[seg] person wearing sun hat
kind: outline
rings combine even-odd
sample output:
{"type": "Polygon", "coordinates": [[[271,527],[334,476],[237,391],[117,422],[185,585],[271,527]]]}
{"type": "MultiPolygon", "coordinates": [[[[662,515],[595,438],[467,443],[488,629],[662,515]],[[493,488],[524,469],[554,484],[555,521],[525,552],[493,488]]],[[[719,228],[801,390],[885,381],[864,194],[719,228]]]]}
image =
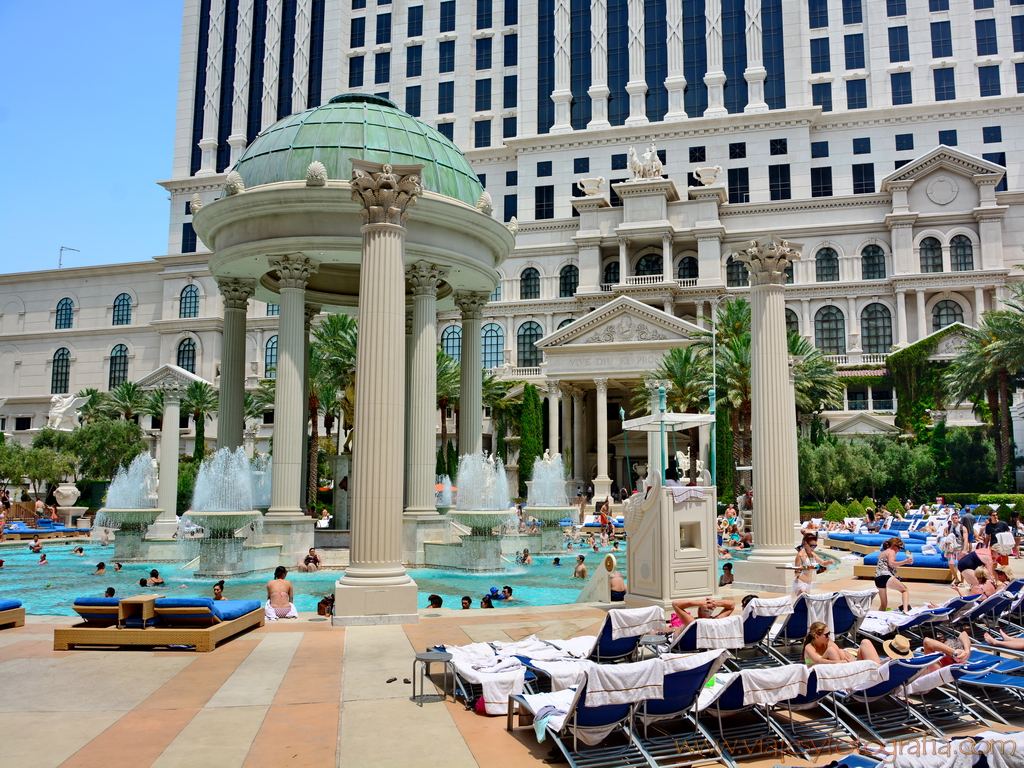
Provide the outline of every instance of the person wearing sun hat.
{"type": "MultiPolygon", "coordinates": [[[[971,652],[971,641],[969,635],[962,631],[958,637],[949,637],[945,643],[933,638],[925,638],[922,649],[924,655],[939,653],[943,656],[940,660],[928,667],[925,672],[932,672],[946,666],[965,663],[969,660],[971,652]]],[[[914,657],[915,653],[911,648],[909,639],[905,636],[897,634],[893,639],[882,642],[883,650],[889,659],[908,659],[914,657]]]]}
{"type": "Polygon", "coordinates": [[[891,659],[907,659],[911,658],[915,655],[911,647],[909,639],[905,636],[898,634],[895,637],[882,643],[884,654],[891,659]]]}

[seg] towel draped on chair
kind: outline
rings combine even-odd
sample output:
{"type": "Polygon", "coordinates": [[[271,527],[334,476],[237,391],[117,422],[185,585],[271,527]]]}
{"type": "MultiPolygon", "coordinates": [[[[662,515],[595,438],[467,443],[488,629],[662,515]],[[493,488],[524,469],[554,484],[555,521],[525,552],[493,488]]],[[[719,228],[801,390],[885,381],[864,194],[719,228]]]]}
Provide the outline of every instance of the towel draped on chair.
{"type": "Polygon", "coordinates": [[[584,658],[590,655],[597,643],[598,638],[594,635],[587,635],[563,640],[555,640],[549,641],[552,645],[567,652],[570,655],[576,658],[584,658]]]}
{"type": "Polygon", "coordinates": [[[576,686],[584,680],[587,669],[586,662],[579,660],[543,661],[532,660],[532,665],[549,675],[551,682],[552,691],[557,691],[576,686]]]}
{"type": "Polygon", "coordinates": [[[497,657],[492,647],[484,643],[475,643],[465,646],[445,646],[445,650],[453,655],[452,661],[460,677],[469,683],[481,685],[486,714],[499,715],[508,713],[508,695],[523,693],[526,668],[516,659],[512,659],[518,666],[514,668],[507,666],[503,671],[497,666],[491,668],[499,671],[488,671],[488,668],[477,668],[489,663],[495,663],[491,659],[509,657],[497,657]]]}
{"type": "Polygon", "coordinates": [[[741,672],[744,693],[743,702],[747,706],[756,704],[769,705],[805,694],[809,671],[806,665],[794,664],[765,669],[746,669],[741,672]]]}
{"type": "Polygon", "coordinates": [[[874,588],[863,590],[842,590],[838,594],[846,598],[848,606],[853,614],[859,618],[864,618],[870,610],[872,603],[878,592],[878,590],[874,588]]]}
{"type": "Polygon", "coordinates": [[[814,623],[819,622],[823,623],[828,627],[830,632],[834,629],[834,625],[832,613],[832,606],[838,596],[838,593],[814,594],[810,594],[804,593],[803,598],[807,604],[807,610],[808,616],[807,621],[809,626],[814,623]]]}
{"type": "Polygon", "coordinates": [[[787,596],[775,598],[754,598],[745,606],[741,615],[744,619],[749,616],[762,617],[788,615],[793,613],[793,607],[791,599],[787,596]]]}
{"type": "Polygon", "coordinates": [[[870,660],[859,661],[836,664],[819,664],[814,667],[817,679],[817,687],[819,691],[835,691],[852,689],[866,685],[872,686],[888,679],[888,666],[880,665],[870,660]]]}
{"type": "Polygon", "coordinates": [[[665,619],[663,609],[654,606],[644,608],[630,609],[613,609],[608,614],[612,627],[612,640],[618,640],[629,637],[635,637],[665,629],[665,619]]]}
{"type": "Polygon", "coordinates": [[[664,665],[659,657],[639,662],[622,664],[596,664],[591,662],[587,664],[587,694],[586,703],[587,707],[632,703],[651,698],[661,698],[663,694],[664,665]]]}
{"type": "Polygon", "coordinates": [[[707,649],[735,649],[742,648],[744,644],[743,620],[741,616],[734,615],[723,618],[711,619],[699,618],[695,620],[697,636],[696,643],[698,648],[707,649]]]}

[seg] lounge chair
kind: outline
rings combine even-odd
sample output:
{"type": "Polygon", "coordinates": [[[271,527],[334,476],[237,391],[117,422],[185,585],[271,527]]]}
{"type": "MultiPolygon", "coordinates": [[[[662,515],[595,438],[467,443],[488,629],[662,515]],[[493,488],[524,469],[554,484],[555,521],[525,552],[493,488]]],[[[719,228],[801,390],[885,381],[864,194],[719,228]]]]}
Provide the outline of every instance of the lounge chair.
{"type": "MultiPolygon", "coordinates": [[[[153,617],[127,618],[120,626],[98,626],[89,620],[72,627],[54,630],[54,650],[66,650],[79,646],[193,646],[197,652],[208,652],[213,650],[217,643],[253,627],[264,625],[265,613],[262,603],[258,601],[215,601],[209,598],[157,598],[153,604],[153,617]]],[[[105,622],[110,615],[109,606],[82,604],[81,609],[95,611],[100,622],[105,622]]],[[[79,608],[80,598],[76,603],[76,612],[79,608]]]]}
{"type": "Polygon", "coordinates": [[[810,668],[805,693],[781,702],[767,711],[775,724],[806,759],[813,760],[815,755],[824,753],[831,754],[835,745],[841,743],[851,747],[859,740],[856,734],[837,714],[834,699],[834,691],[823,690],[818,684],[818,668],[810,668]],[[805,718],[794,717],[794,712],[805,714],[805,718]]]}
{"type": "Polygon", "coordinates": [[[1020,633],[1023,629],[1003,618],[1003,614],[1010,610],[1016,599],[1016,595],[1002,591],[978,602],[951,622],[952,627],[958,631],[964,628],[975,640],[981,640],[981,630],[992,630],[1001,625],[1015,633],[1020,633]]]}
{"type": "Polygon", "coordinates": [[[454,672],[454,698],[461,699],[467,710],[473,710],[482,698],[486,714],[505,714],[506,697],[511,693],[521,692],[537,679],[534,672],[526,667],[526,660],[513,653],[498,653],[493,646],[487,643],[473,643],[466,646],[448,646],[440,645],[431,647],[426,650],[444,652],[453,654],[452,665],[454,672]],[[499,655],[517,659],[523,664],[515,670],[498,673],[483,673],[473,668],[474,664],[487,662],[499,655]],[[484,680],[494,682],[493,686],[488,686],[491,692],[490,697],[486,695],[484,680]],[[484,675],[495,675],[491,679],[484,675]]]}
{"type": "Polygon", "coordinates": [[[25,610],[21,601],[13,599],[0,599],[0,628],[8,626],[16,627],[25,626],[25,610]]]}
{"type": "Polygon", "coordinates": [[[83,626],[94,627],[113,627],[118,623],[120,598],[112,597],[81,597],[74,600],[73,609],[83,620],[83,626]]]}
{"type": "MultiPolygon", "coordinates": [[[[586,658],[597,663],[613,663],[634,659],[640,641],[645,634],[665,625],[664,612],[658,607],[633,609],[613,609],[607,613],[601,627],[596,644],[586,658]],[[616,619],[622,620],[619,631],[615,629],[614,623],[616,619]]],[[[558,640],[548,642],[553,646],[561,647],[558,640]]]]}

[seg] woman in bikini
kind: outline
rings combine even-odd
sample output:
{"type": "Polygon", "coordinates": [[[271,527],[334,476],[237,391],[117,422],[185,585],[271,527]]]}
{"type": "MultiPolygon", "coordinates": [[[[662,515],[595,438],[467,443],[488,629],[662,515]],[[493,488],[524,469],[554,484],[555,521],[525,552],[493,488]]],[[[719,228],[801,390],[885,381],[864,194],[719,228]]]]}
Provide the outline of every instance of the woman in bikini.
{"type": "Polygon", "coordinates": [[[813,666],[817,664],[833,664],[851,662],[861,660],[869,660],[880,665],[880,657],[870,640],[866,639],[862,640],[856,655],[848,650],[842,649],[830,639],[830,630],[823,622],[815,622],[809,627],[809,631],[805,638],[802,653],[802,657],[808,666],[813,666]]]}
{"type": "MultiPolygon", "coordinates": [[[[990,578],[986,566],[977,566],[973,572],[977,583],[973,585],[967,593],[967,596],[979,595],[984,599],[990,597],[996,593],[1001,588],[990,578]]],[[[960,585],[954,583],[952,587],[958,594],[963,595],[960,585]]]]}
{"type": "Polygon", "coordinates": [[[223,591],[225,584],[225,580],[221,580],[213,585],[213,591],[214,597],[212,598],[216,601],[223,601],[228,599],[223,595],[223,591]]]}
{"type": "Polygon", "coordinates": [[[827,571],[828,563],[815,553],[818,543],[817,533],[809,532],[804,535],[802,545],[797,548],[797,554],[794,561],[794,568],[796,568],[796,575],[792,587],[792,594],[794,599],[802,593],[811,593],[813,587],[815,573],[827,571]]]}
{"type": "Polygon", "coordinates": [[[282,618],[299,618],[293,603],[294,597],[293,586],[290,580],[286,579],[288,569],[279,565],[275,570],[273,579],[268,581],[266,585],[268,600],[266,607],[267,619],[272,621],[282,618]]]}

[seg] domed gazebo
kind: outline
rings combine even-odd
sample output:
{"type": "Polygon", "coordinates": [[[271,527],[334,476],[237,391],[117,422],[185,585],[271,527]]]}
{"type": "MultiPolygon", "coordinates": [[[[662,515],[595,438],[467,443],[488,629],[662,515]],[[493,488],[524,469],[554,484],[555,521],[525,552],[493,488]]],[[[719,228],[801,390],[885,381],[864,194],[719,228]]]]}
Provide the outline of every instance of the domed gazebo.
{"type": "Polygon", "coordinates": [[[225,299],[218,445],[234,448],[242,444],[246,307],[251,297],[280,304],[272,499],[264,524],[265,540],[282,543],[286,566],[298,562],[312,543],[312,522],[301,509],[309,321],[321,310],[359,313],[355,417],[356,443],[351,480],[351,565],[337,584],[336,624],[416,621],[417,591],[403,564],[403,519],[406,530],[406,561],[415,559],[417,521],[438,520],[434,506],[436,310],[460,308],[463,326],[461,451],[481,450],[481,311],[498,281],[497,268],[515,245],[511,232],[491,216],[491,202],[465,157],[451,142],[383,97],[346,93],[324,105],[280,120],[254,139],[226,179],[224,197],[205,207],[193,200],[194,227],[213,254],[208,263],[225,299]]]}

